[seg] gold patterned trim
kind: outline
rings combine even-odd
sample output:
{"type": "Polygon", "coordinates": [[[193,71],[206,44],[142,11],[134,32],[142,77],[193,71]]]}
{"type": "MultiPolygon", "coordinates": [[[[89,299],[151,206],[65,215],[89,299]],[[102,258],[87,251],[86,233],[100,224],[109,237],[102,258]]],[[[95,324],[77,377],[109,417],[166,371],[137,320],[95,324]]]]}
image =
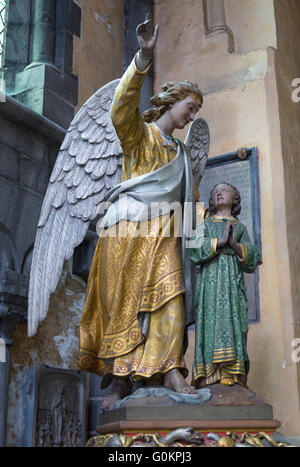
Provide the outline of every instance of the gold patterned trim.
{"type": "Polygon", "coordinates": [[[117,334],[109,335],[104,335],[102,340],[100,349],[97,357],[106,358],[114,358],[123,355],[130,352],[136,347],[143,342],[144,338],[141,331],[140,326],[136,318],[128,328],[117,334]]]}
{"type": "Polygon", "coordinates": [[[108,372],[110,367],[105,361],[98,358],[91,354],[90,350],[80,348],[79,355],[77,359],[76,366],[77,369],[81,371],[89,371],[94,372],[100,375],[101,376],[108,372]]]}
{"type": "MultiPolygon", "coordinates": [[[[192,375],[192,380],[193,382],[200,378],[210,378],[214,374],[218,367],[219,362],[212,362],[214,363],[202,364],[198,364],[193,366],[192,375]]],[[[229,373],[235,375],[237,374],[246,375],[244,361],[240,360],[236,360],[232,365],[223,365],[222,367],[229,373]]]]}
{"type": "Polygon", "coordinates": [[[235,360],[236,356],[236,353],[234,348],[233,347],[231,348],[215,349],[213,352],[213,363],[216,363],[235,360]]]}
{"type": "Polygon", "coordinates": [[[124,376],[134,375],[134,379],[147,378],[151,378],[155,375],[161,374],[162,375],[174,368],[178,368],[182,373],[185,378],[188,374],[188,371],[184,364],[180,359],[176,358],[163,359],[159,364],[151,364],[151,362],[147,362],[142,365],[139,360],[129,360],[122,364],[118,362],[114,362],[113,375],[124,376]]]}
{"type": "Polygon", "coordinates": [[[232,216],[228,217],[222,216],[214,215],[209,217],[214,221],[212,222],[224,222],[230,220],[233,222],[231,223],[237,224],[238,222],[238,220],[234,217],[232,216]]]}
{"type": "Polygon", "coordinates": [[[245,369],[244,362],[237,362],[232,366],[227,366],[227,365],[224,367],[228,373],[233,374],[241,374],[245,375],[246,374],[245,369]]]}
{"type": "Polygon", "coordinates": [[[139,311],[145,312],[149,312],[154,311],[158,309],[163,305],[176,296],[180,294],[185,292],[183,276],[181,268],[180,270],[174,272],[166,277],[162,279],[157,283],[153,285],[148,286],[144,288],[139,309],[139,311]]]}

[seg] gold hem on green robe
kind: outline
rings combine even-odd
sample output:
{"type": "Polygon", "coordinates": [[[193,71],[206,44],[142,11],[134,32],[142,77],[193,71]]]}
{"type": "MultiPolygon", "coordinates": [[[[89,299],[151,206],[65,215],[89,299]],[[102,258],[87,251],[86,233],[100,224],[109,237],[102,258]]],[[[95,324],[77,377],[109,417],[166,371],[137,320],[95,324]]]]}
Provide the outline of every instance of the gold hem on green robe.
{"type": "Polygon", "coordinates": [[[246,384],[247,376],[245,370],[245,366],[243,361],[231,360],[229,356],[227,360],[226,358],[220,362],[215,361],[211,363],[205,365],[203,364],[193,365],[192,378],[191,384],[197,388],[216,383],[221,382],[225,379],[231,380],[232,384],[239,384],[244,385],[246,384]]]}

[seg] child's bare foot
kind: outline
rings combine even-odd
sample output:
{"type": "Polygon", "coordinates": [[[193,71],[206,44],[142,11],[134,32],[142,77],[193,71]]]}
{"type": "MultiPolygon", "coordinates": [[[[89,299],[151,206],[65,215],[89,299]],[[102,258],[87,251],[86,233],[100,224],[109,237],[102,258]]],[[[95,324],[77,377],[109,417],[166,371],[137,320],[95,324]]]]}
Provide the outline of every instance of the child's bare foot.
{"type": "Polygon", "coordinates": [[[175,391],[180,393],[191,394],[196,394],[197,390],[193,387],[189,385],[188,385],[180,371],[176,368],[175,368],[171,370],[164,376],[164,386],[169,389],[173,389],[175,391]]]}
{"type": "Polygon", "coordinates": [[[103,401],[101,408],[105,410],[109,409],[115,402],[122,399],[128,395],[131,389],[131,383],[129,379],[130,378],[121,378],[115,377],[113,383],[112,389],[112,393],[103,401]]]}

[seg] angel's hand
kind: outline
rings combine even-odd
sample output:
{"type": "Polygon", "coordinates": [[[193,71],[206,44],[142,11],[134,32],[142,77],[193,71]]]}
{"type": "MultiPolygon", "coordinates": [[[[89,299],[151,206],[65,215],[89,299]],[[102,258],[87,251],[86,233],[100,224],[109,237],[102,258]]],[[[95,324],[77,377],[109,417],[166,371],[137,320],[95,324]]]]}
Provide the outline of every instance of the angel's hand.
{"type": "Polygon", "coordinates": [[[152,58],[157,40],[159,28],[157,24],[155,28],[153,34],[150,31],[150,20],[148,13],[144,22],[137,26],[136,32],[138,41],[139,42],[140,50],[143,56],[146,57],[152,58]]]}

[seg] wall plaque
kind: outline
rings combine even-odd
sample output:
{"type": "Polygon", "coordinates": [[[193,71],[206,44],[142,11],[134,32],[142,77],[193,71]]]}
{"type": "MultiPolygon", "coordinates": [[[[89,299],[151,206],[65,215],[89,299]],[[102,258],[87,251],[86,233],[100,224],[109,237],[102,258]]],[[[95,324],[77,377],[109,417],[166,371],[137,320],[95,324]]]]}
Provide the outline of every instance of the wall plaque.
{"type": "MultiPolygon", "coordinates": [[[[199,188],[200,196],[200,200],[207,208],[210,192],[215,185],[224,182],[228,182],[235,186],[239,191],[241,195],[241,213],[238,218],[247,228],[251,241],[255,243],[261,252],[261,232],[260,199],[259,172],[258,152],[257,148],[247,149],[246,148],[237,152],[214,157],[208,159],[204,175],[199,188]]],[[[245,274],[245,280],[247,289],[248,301],[248,317],[249,323],[258,322],[260,317],[259,300],[259,273],[257,268],[254,274],[245,274]]]]}

